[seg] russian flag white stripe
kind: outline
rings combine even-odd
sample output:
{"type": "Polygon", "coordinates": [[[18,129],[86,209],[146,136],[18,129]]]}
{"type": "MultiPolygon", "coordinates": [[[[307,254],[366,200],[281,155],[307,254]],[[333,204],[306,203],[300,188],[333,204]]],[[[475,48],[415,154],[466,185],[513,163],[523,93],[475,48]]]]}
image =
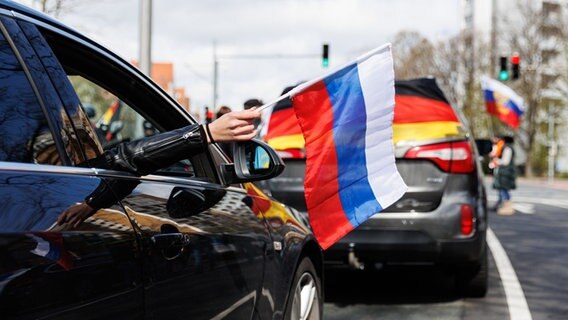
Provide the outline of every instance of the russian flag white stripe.
{"type": "Polygon", "coordinates": [[[358,70],[362,92],[364,97],[367,116],[365,144],[366,148],[365,152],[369,183],[376,198],[383,209],[391,205],[405,193],[407,188],[396,167],[392,139],[392,122],[394,115],[394,75],[393,62],[390,50],[385,50],[366,59],[358,62],[358,70]]]}

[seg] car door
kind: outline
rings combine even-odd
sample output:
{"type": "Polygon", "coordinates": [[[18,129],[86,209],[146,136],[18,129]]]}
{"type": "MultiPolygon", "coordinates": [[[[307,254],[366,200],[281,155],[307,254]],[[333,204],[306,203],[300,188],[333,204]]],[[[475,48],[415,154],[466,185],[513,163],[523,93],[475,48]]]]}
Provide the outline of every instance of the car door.
{"type": "Polygon", "coordinates": [[[29,42],[29,35],[37,40],[38,34],[24,34],[17,21],[0,13],[0,77],[2,85],[0,92],[0,220],[0,312],[2,319],[90,319],[113,316],[142,317],[142,302],[141,269],[137,255],[138,244],[132,225],[125,214],[111,207],[95,214],[79,228],[71,229],[65,225],[55,223],[60,214],[73,207],[106,182],[104,178],[96,177],[93,170],[72,166],[85,157],[78,153],[71,138],[68,117],[41,61],[42,56],[29,42]]]}
{"type": "MultiPolygon", "coordinates": [[[[264,256],[269,238],[264,221],[256,216],[247,204],[247,195],[242,188],[225,188],[220,185],[216,166],[211,153],[208,151],[197,155],[188,155],[188,158],[151,176],[139,178],[127,173],[96,168],[97,176],[109,180],[108,187],[120,200],[120,209],[134,224],[140,240],[140,253],[144,264],[145,310],[147,317],[159,319],[232,317],[237,318],[250,318],[253,314],[256,301],[260,298],[264,269],[264,256]]],[[[98,133],[92,134],[80,132],[89,128],[80,120],[72,120],[87,158],[98,153],[89,150],[93,145],[111,149],[118,144],[143,138],[147,135],[166,131],[190,124],[192,120],[162,91],[143,77],[130,65],[91,43],[51,30],[39,29],[53,53],[66,72],[72,84],[56,85],[62,97],[78,96],[82,103],[71,103],[75,108],[71,113],[84,117],[83,109],[87,103],[93,103],[99,117],[90,122],[98,133]]]]}
{"type": "Polygon", "coordinates": [[[264,271],[264,258],[268,237],[262,219],[257,218],[250,209],[247,195],[237,189],[225,189],[214,183],[187,179],[159,177],[151,176],[141,182],[122,202],[125,208],[139,227],[145,249],[147,285],[146,290],[147,309],[151,317],[174,319],[186,318],[203,319],[228,317],[238,319],[251,317],[260,292],[264,271]]]}

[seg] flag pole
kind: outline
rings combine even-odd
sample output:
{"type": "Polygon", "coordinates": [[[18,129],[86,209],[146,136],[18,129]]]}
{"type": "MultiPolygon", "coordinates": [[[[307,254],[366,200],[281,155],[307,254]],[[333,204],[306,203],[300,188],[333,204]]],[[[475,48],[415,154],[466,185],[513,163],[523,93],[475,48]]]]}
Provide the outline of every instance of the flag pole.
{"type": "Polygon", "coordinates": [[[390,50],[391,46],[390,42],[385,44],[362,55],[353,61],[350,61],[324,74],[309,81],[303,83],[299,85],[287,93],[281,96],[275,100],[263,105],[259,107],[258,111],[262,111],[267,108],[287,98],[289,98],[297,94],[302,91],[306,88],[322,80],[332,74],[354,63],[358,63],[365,60],[374,55],[382,51],[386,50],[390,50]]]}
{"type": "Polygon", "coordinates": [[[257,111],[261,111],[260,112],[266,109],[271,106],[272,106],[285,99],[290,97],[291,95],[291,91],[287,93],[268,103],[264,104],[257,109],[257,111]]]}

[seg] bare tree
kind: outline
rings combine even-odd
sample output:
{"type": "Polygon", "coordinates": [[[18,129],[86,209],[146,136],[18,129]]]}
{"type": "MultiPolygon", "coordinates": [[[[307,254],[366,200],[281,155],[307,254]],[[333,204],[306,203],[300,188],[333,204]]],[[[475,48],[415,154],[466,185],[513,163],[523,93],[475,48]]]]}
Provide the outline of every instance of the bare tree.
{"type": "Polygon", "coordinates": [[[39,5],[39,10],[47,14],[56,18],[60,17],[60,15],[71,12],[82,0],[36,0],[39,5]]]}
{"type": "Polygon", "coordinates": [[[483,96],[479,81],[479,75],[490,73],[490,63],[488,54],[488,41],[479,35],[465,31],[449,39],[437,43],[435,54],[435,75],[440,85],[450,100],[461,110],[469,124],[472,134],[476,137],[486,137],[493,134],[494,126],[491,117],[486,113],[483,96]]]}
{"type": "Polygon", "coordinates": [[[478,79],[478,75],[487,71],[489,67],[489,61],[486,54],[488,43],[468,32],[463,32],[449,39],[433,44],[418,32],[410,31],[401,31],[394,37],[393,48],[395,63],[395,72],[397,79],[403,79],[419,77],[432,76],[436,78],[438,83],[450,102],[460,109],[469,123],[474,136],[489,136],[493,131],[488,125],[491,120],[484,110],[484,102],[478,79]]]}
{"type": "Polygon", "coordinates": [[[537,145],[539,133],[542,133],[542,124],[548,117],[559,117],[559,108],[554,107],[563,100],[550,99],[547,94],[552,89],[560,89],[567,79],[558,78],[558,74],[548,74],[549,62],[555,59],[558,54],[566,49],[566,32],[562,25],[566,23],[561,19],[556,20],[553,26],[549,25],[547,13],[540,7],[528,2],[519,2],[517,8],[519,14],[515,21],[506,21],[505,25],[509,28],[503,34],[505,39],[504,43],[510,44],[510,51],[519,53],[523,60],[521,78],[517,81],[512,82],[510,86],[525,99],[525,112],[518,140],[523,150],[526,154],[525,175],[530,177],[534,175],[533,170],[538,151],[537,145]]]}
{"type": "Polygon", "coordinates": [[[395,74],[397,79],[405,79],[423,77],[432,75],[434,68],[433,54],[435,49],[431,42],[419,33],[414,31],[402,31],[396,34],[393,44],[393,48],[395,67],[395,74]]]}

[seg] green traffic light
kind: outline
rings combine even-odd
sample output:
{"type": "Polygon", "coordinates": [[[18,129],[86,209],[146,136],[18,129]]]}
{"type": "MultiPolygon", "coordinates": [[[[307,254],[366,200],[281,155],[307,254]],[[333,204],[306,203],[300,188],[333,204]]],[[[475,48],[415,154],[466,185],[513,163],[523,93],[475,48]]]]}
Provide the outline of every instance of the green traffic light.
{"type": "Polygon", "coordinates": [[[504,81],[510,80],[509,79],[509,72],[505,70],[501,70],[499,74],[499,80],[504,81]]]}
{"type": "Polygon", "coordinates": [[[329,65],[329,45],[327,44],[323,44],[322,49],[322,66],[323,68],[327,68],[329,65]]]}

